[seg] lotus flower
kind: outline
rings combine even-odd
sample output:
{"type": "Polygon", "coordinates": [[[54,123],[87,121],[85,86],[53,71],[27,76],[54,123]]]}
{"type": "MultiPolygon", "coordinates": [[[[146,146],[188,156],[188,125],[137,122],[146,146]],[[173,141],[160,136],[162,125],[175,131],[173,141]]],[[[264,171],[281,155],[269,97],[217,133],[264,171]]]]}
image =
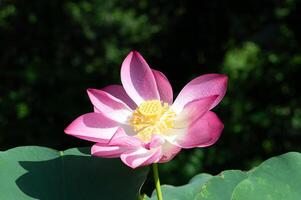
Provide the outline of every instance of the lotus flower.
{"type": "Polygon", "coordinates": [[[110,85],[100,90],[96,89],[88,89],[87,92],[95,111],[81,116],[74,120],[65,130],[66,133],[85,140],[91,141],[96,143],[91,150],[92,155],[101,157],[110,158],[120,157],[123,162],[131,168],[135,168],[156,163],[162,163],[171,160],[182,148],[187,149],[197,147],[206,147],[215,143],[220,136],[224,126],[215,113],[210,110],[218,104],[225,94],[227,86],[227,76],[220,74],[208,74],[200,76],[194,79],[185,86],[173,103],[173,93],[171,85],[165,75],[159,71],[150,68],[142,56],[137,51],[131,51],[122,63],[121,72],[121,79],[122,85],[110,85]]]}

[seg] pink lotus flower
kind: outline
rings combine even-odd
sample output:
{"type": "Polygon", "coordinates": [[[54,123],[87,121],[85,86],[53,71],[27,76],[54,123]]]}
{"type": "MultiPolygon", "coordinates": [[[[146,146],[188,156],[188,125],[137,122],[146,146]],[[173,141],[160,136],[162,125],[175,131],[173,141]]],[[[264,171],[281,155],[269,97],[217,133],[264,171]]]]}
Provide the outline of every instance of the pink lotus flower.
{"type": "Polygon", "coordinates": [[[97,143],[91,148],[91,153],[96,156],[108,158],[120,157],[125,164],[132,168],[148,165],[154,163],[158,163],[166,162],[172,159],[182,148],[187,149],[197,147],[205,147],[214,144],[218,139],[224,126],[215,113],[210,110],[218,104],[225,94],[227,85],[227,76],[219,74],[208,74],[200,76],[194,79],[185,86],[173,103],[173,93],[172,88],[168,80],[163,73],[150,68],[144,59],[138,52],[132,51],[125,59],[122,64],[121,71],[121,77],[122,85],[111,85],[104,88],[102,90],[92,89],[87,90],[90,99],[94,107],[94,112],[88,113],[81,116],[74,120],[65,130],[66,133],[85,140],[91,141],[97,143]]]}

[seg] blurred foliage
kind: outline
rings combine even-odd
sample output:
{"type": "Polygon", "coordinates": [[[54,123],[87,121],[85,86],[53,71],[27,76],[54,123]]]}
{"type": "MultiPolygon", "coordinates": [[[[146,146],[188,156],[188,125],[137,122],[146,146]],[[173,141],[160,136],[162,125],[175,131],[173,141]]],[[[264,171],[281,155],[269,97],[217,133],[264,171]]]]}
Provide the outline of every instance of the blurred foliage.
{"type": "Polygon", "coordinates": [[[161,166],[163,183],[176,184],[186,183],[193,175],[202,172],[217,173],[224,169],[237,168],[247,169],[268,157],[289,151],[301,151],[301,87],[299,75],[301,71],[301,2],[297,0],[260,0],[250,1],[218,0],[197,2],[180,0],[171,1],[95,0],[54,0],[50,1],[0,0],[0,149],[4,150],[15,146],[36,144],[61,149],[77,146],[86,146],[92,144],[64,135],[63,130],[76,116],[93,110],[85,92],[86,88],[101,88],[107,85],[120,82],[119,71],[122,60],[131,49],[136,49],[142,53],[151,66],[164,72],[170,80],[174,88],[175,94],[192,78],[205,73],[224,73],[229,75],[229,88],[225,99],[215,110],[225,124],[225,129],[220,140],[212,148],[184,150],[174,160],[161,166]]]}

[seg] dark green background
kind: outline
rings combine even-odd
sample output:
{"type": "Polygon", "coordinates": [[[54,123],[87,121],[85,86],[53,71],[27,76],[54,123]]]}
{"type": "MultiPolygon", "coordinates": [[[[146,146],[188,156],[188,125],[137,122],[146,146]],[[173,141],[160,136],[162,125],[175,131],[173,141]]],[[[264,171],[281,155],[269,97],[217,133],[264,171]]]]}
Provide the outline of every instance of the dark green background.
{"type": "Polygon", "coordinates": [[[62,130],[76,117],[91,111],[92,107],[86,94],[86,88],[101,88],[107,85],[120,82],[119,73],[121,62],[130,50],[136,49],[143,55],[151,66],[164,72],[172,84],[176,95],[189,80],[204,73],[226,73],[229,77],[229,85],[227,94],[223,101],[215,110],[225,124],[225,129],[219,141],[210,148],[183,151],[172,161],[161,166],[162,183],[179,184],[184,183],[197,173],[204,172],[217,173],[224,169],[236,168],[247,169],[257,164],[268,157],[290,151],[301,151],[301,75],[301,2],[297,0],[251,0],[245,1],[223,0],[191,1],[181,0],[141,1],[125,0],[93,0],[89,1],[53,0],[49,1],[31,0],[0,0],[0,150],[22,145],[41,145],[61,149],[78,146],[87,146],[93,144],[65,135],[62,130]]]}

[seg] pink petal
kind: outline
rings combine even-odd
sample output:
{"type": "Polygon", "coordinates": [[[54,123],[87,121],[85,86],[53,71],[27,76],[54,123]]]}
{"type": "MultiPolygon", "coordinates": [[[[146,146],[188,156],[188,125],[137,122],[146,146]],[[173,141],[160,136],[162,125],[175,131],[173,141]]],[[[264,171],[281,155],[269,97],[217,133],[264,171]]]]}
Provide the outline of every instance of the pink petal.
{"type": "Polygon", "coordinates": [[[90,141],[101,143],[108,143],[118,129],[118,123],[108,118],[102,114],[100,113],[88,113],[81,116],[76,119],[64,130],[66,134],[72,135],[79,138],[90,141]]]}
{"type": "Polygon", "coordinates": [[[163,146],[162,144],[162,156],[160,160],[158,161],[161,163],[167,162],[171,160],[180,152],[181,148],[172,144],[168,142],[165,142],[163,146]]]}
{"type": "Polygon", "coordinates": [[[143,146],[144,146],[143,142],[137,138],[129,135],[126,132],[123,128],[119,128],[109,142],[108,145],[115,146],[119,146],[130,147],[131,149],[135,148],[139,148],[143,146]]]}
{"type": "Polygon", "coordinates": [[[145,148],[150,149],[156,148],[161,146],[161,145],[165,143],[165,140],[162,136],[158,135],[153,135],[150,142],[146,144],[145,143],[145,148]]]}
{"type": "Polygon", "coordinates": [[[91,101],[95,108],[94,110],[97,112],[100,112],[104,115],[113,120],[117,121],[121,123],[125,123],[130,115],[131,115],[132,111],[127,105],[120,100],[116,98],[110,94],[104,91],[95,89],[88,89],[87,92],[91,101]]]}
{"type": "Polygon", "coordinates": [[[177,128],[181,128],[186,127],[191,123],[192,123],[203,116],[203,115],[207,113],[207,112],[218,97],[217,95],[212,95],[214,96],[210,96],[198,99],[190,102],[186,104],[182,111],[178,114],[175,120],[175,127],[177,128]]]}
{"type": "Polygon", "coordinates": [[[175,101],[173,105],[174,109],[177,113],[181,111],[186,104],[191,101],[205,97],[214,95],[218,95],[218,97],[215,101],[211,106],[210,109],[211,109],[217,105],[225,95],[227,87],[227,81],[228,79],[226,75],[218,74],[207,74],[198,77],[194,79],[185,86],[181,91],[175,101]]]}
{"type": "Polygon", "coordinates": [[[123,129],[124,128],[119,128],[111,139],[107,144],[99,144],[99,143],[93,146],[91,150],[91,153],[96,156],[103,157],[107,158],[120,157],[121,154],[131,150],[134,150],[142,147],[143,143],[137,138],[127,135],[123,129]]]}
{"type": "Polygon", "coordinates": [[[95,156],[107,158],[116,158],[120,157],[121,154],[129,150],[129,148],[128,147],[120,146],[109,146],[102,144],[96,143],[98,144],[93,145],[91,149],[91,154],[95,156]]]}
{"type": "Polygon", "coordinates": [[[144,148],[141,148],[134,150],[121,154],[121,160],[128,166],[134,169],[141,166],[145,166],[150,164],[155,163],[159,161],[161,156],[161,148],[152,149],[150,150],[144,148]]]}
{"type": "Polygon", "coordinates": [[[133,110],[135,110],[137,106],[134,101],[130,98],[122,86],[123,85],[110,85],[106,87],[101,90],[105,91],[125,103],[133,110]]]}
{"type": "Polygon", "coordinates": [[[148,100],[159,99],[158,91],[155,79],[153,74],[150,68],[142,56],[136,51],[131,51],[125,59],[122,64],[121,71],[121,80],[124,88],[126,92],[137,105],[140,105],[143,101],[148,100]]]}
{"type": "Polygon", "coordinates": [[[97,113],[103,113],[94,106],[93,109],[94,112],[97,113]]]}
{"type": "Polygon", "coordinates": [[[213,144],[217,141],[220,136],[224,126],[215,113],[209,111],[201,118],[200,118],[186,128],[180,129],[174,129],[170,132],[175,134],[175,136],[173,140],[168,139],[170,142],[182,148],[186,148],[203,147],[209,146],[213,144]]]}
{"type": "Polygon", "coordinates": [[[173,101],[173,93],[171,85],[166,77],[162,72],[152,69],[153,74],[156,81],[157,86],[161,101],[166,102],[171,105],[173,101]]]}

